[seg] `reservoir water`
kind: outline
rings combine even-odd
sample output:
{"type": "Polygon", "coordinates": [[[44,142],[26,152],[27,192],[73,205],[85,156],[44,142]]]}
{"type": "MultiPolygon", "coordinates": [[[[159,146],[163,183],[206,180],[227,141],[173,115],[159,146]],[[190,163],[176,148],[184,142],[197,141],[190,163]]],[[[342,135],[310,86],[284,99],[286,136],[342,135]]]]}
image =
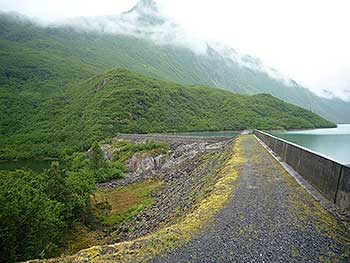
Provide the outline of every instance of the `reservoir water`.
{"type": "Polygon", "coordinates": [[[346,165],[350,165],[350,124],[338,124],[338,128],[318,129],[309,130],[287,131],[270,131],[269,133],[278,137],[297,144],[321,154],[334,160],[346,165]]]}

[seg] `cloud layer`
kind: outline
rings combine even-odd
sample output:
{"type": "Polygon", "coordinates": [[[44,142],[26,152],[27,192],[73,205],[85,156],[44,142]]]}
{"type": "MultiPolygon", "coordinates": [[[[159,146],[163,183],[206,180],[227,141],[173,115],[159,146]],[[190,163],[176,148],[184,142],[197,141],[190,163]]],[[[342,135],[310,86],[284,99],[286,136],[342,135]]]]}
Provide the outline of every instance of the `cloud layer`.
{"type": "Polygon", "coordinates": [[[227,0],[205,1],[194,0],[190,1],[180,0],[175,1],[163,0],[158,2],[166,14],[173,17],[188,30],[204,37],[225,43],[233,47],[238,51],[260,57],[264,62],[322,96],[339,96],[345,99],[350,99],[349,91],[350,87],[349,77],[350,73],[350,53],[347,49],[350,45],[350,37],[348,33],[350,2],[345,0],[286,0],[282,1],[276,0],[227,0]]]}
{"type": "MultiPolygon", "coordinates": [[[[283,1],[273,0],[218,0],[214,1],[186,0],[156,0],[162,14],[172,19],[162,21],[162,16],[157,15],[160,20],[150,24],[146,21],[140,20],[140,15],[136,12],[125,15],[114,15],[129,10],[138,0],[101,0],[97,1],[69,0],[52,1],[36,0],[0,0],[0,9],[5,11],[14,10],[31,16],[35,16],[46,22],[58,21],[81,27],[86,30],[99,30],[118,34],[121,33],[150,38],[160,44],[171,43],[182,46],[188,46],[200,54],[206,51],[206,43],[223,43],[227,46],[234,47],[238,52],[229,54],[228,49],[221,50],[224,55],[236,60],[243,65],[267,72],[270,76],[280,79],[284,79],[288,76],[320,95],[328,97],[338,96],[344,99],[350,99],[350,53],[347,49],[350,45],[350,37],[348,33],[350,3],[345,0],[287,0],[283,1]],[[263,63],[246,63],[241,53],[245,53],[262,58],[263,63]],[[91,16],[87,20],[81,16],[91,16]],[[272,69],[265,64],[270,65],[278,71],[272,69]],[[109,15],[103,18],[95,16],[109,15]],[[81,18],[67,19],[76,16],[81,18]]],[[[151,7],[148,11],[150,16],[155,16],[154,11],[151,7]]]]}

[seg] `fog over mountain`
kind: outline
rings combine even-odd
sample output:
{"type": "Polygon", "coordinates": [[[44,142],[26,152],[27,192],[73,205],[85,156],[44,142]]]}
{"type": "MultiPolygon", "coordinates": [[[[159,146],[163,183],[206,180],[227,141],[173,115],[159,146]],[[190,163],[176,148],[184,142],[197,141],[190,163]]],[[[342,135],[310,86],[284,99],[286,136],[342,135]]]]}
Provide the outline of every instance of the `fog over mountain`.
{"type": "MultiPolygon", "coordinates": [[[[338,96],[348,100],[350,96],[350,56],[346,49],[350,43],[349,37],[345,34],[347,26],[350,22],[345,10],[349,7],[347,2],[339,0],[333,1],[285,1],[281,3],[272,0],[264,1],[229,1],[219,0],[214,2],[192,1],[172,1],[168,0],[158,1],[140,1],[131,12],[123,13],[123,11],[132,9],[137,1],[130,0],[112,1],[50,1],[50,4],[42,0],[24,1],[10,1],[0,0],[0,10],[14,10],[38,18],[46,23],[70,24],[89,30],[98,30],[120,34],[128,34],[147,37],[160,44],[170,43],[190,47],[197,52],[205,52],[207,43],[214,47],[213,42],[224,43],[226,47],[233,47],[240,53],[248,53],[262,58],[263,64],[260,60],[257,65],[249,65],[253,68],[268,72],[270,76],[290,80],[286,76],[290,77],[321,96],[330,97],[338,96]],[[143,17],[153,17],[154,21],[139,21],[140,9],[143,17]],[[273,70],[265,65],[272,66],[278,70],[273,70]],[[67,18],[80,15],[80,18],[67,18]]],[[[233,57],[244,64],[244,60],[234,54],[233,57]]],[[[232,51],[224,51],[232,57],[232,51]]]]}
{"type": "MultiPolygon", "coordinates": [[[[59,51],[58,57],[72,58],[84,62],[86,66],[93,66],[95,72],[113,68],[124,68],[150,76],[177,82],[186,85],[206,85],[210,87],[225,89],[233,92],[247,94],[268,93],[287,102],[301,106],[337,123],[350,123],[350,102],[346,101],[346,92],[327,88],[321,86],[317,93],[324,96],[318,96],[309,89],[297,78],[292,78],[283,71],[274,69],[257,56],[249,55],[238,51],[230,45],[219,39],[207,38],[200,33],[194,32],[184,24],[179,24],[177,20],[168,15],[163,3],[152,0],[140,0],[126,11],[111,15],[99,16],[82,16],[71,18],[64,18],[52,20],[40,18],[30,18],[17,13],[0,13],[0,40],[12,41],[4,45],[12,48],[23,44],[34,52],[40,52],[44,49],[52,55],[59,51]]],[[[19,69],[17,62],[18,56],[17,51],[8,53],[14,56],[12,60],[7,56],[3,63],[8,60],[2,76],[16,76],[25,72],[19,69]],[[16,73],[12,72],[11,66],[13,62],[13,69],[16,73]]],[[[326,77],[324,83],[332,83],[332,79],[326,77]]],[[[25,71],[29,65],[21,63],[25,71]]],[[[209,20],[213,22],[217,16],[212,16],[209,20]]],[[[335,81],[334,86],[344,88],[335,81]]],[[[296,64],[302,68],[304,61],[296,64]]],[[[319,74],[314,70],[311,76],[319,74]]],[[[347,79],[339,77],[338,82],[347,79]]],[[[39,65],[37,73],[42,72],[39,65]]],[[[195,15],[193,22],[198,23],[195,15]]],[[[84,78],[82,71],[79,78],[84,78]]],[[[23,57],[27,58],[29,50],[23,57]]],[[[259,41],[255,45],[260,46],[259,41]]],[[[335,68],[334,64],[329,68],[335,68]]],[[[343,70],[337,73],[342,74],[343,70]]]]}
{"type": "Polygon", "coordinates": [[[152,0],[141,0],[132,8],[126,12],[116,15],[93,17],[82,17],[66,19],[47,25],[52,26],[72,26],[87,31],[93,31],[116,34],[117,35],[128,35],[138,38],[149,39],[160,45],[175,45],[190,48],[194,51],[200,54],[206,53],[207,49],[207,45],[205,40],[196,37],[188,33],[179,25],[172,20],[162,15],[156,2],[152,0]]]}
{"type": "Polygon", "coordinates": [[[271,77],[282,81],[287,84],[292,84],[293,81],[276,70],[266,65],[259,58],[244,54],[239,53],[231,47],[225,44],[215,41],[203,39],[189,33],[180,25],[170,18],[162,14],[160,9],[158,3],[153,0],[143,0],[138,2],[135,6],[128,11],[119,15],[95,17],[83,17],[67,19],[48,25],[53,26],[71,26],[88,31],[93,31],[132,36],[138,38],[149,39],[159,45],[173,45],[192,49],[195,52],[200,55],[206,55],[209,46],[226,58],[233,61],[239,65],[257,71],[262,71],[266,73],[271,77]]]}

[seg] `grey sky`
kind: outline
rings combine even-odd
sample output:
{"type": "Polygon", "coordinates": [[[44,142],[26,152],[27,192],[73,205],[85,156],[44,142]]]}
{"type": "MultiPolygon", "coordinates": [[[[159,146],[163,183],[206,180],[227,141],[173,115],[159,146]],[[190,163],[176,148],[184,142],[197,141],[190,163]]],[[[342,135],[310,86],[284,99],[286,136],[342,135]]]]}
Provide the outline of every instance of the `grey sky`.
{"type": "MultiPolygon", "coordinates": [[[[189,33],[201,38],[223,42],[239,51],[260,57],[266,63],[294,79],[308,88],[321,95],[325,94],[322,90],[327,90],[343,98],[350,98],[350,54],[348,50],[350,45],[350,36],[348,28],[350,24],[350,1],[344,0],[220,0],[213,1],[193,0],[157,0],[163,12],[183,26],[189,33]]],[[[138,0],[100,0],[96,1],[78,0],[61,0],[57,1],[39,0],[0,0],[0,10],[7,11],[11,10],[48,20],[53,20],[77,16],[95,16],[115,14],[129,10],[138,0]]]]}

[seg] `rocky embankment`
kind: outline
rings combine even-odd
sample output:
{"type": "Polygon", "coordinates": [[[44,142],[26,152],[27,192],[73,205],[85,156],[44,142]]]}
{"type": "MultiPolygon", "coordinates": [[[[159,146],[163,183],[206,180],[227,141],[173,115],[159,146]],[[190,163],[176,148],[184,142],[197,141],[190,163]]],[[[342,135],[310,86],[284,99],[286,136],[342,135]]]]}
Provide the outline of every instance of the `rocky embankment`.
{"type": "MultiPolygon", "coordinates": [[[[231,138],[226,137],[220,138],[212,138],[152,135],[122,135],[114,138],[114,141],[123,140],[127,140],[133,143],[140,144],[145,143],[150,141],[165,142],[169,143],[169,150],[165,153],[159,154],[144,152],[136,153],[124,162],[127,169],[125,178],[105,183],[99,184],[98,188],[102,189],[107,188],[116,188],[144,180],[161,180],[163,185],[151,194],[156,198],[155,203],[145,209],[130,221],[122,223],[114,233],[110,234],[109,242],[112,243],[137,238],[156,230],[160,227],[172,223],[192,209],[194,204],[209,192],[211,187],[215,182],[217,172],[227,156],[228,147],[231,143],[231,138]]],[[[111,145],[103,145],[102,148],[107,159],[112,159],[114,150],[111,145]]]]}

